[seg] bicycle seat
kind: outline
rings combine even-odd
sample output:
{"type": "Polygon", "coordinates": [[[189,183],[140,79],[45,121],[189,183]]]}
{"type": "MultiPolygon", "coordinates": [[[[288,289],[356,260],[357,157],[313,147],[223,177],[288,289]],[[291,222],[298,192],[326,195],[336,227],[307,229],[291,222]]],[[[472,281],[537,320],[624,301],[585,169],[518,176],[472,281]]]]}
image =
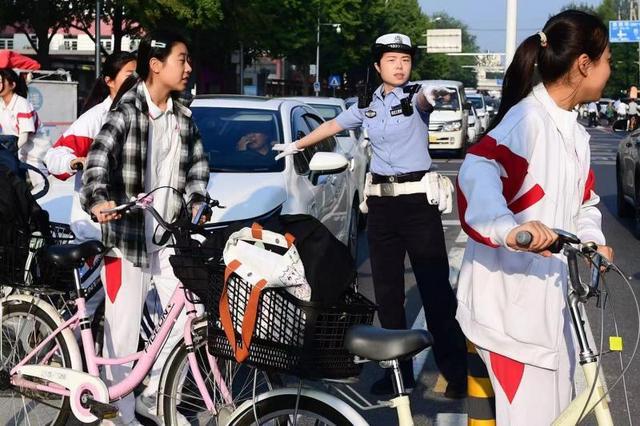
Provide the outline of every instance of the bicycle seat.
{"type": "Polygon", "coordinates": [[[360,357],[375,361],[383,361],[397,359],[401,360],[410,358],[432,345],[433,339],[430,333],[425,330],[394,330],[381,328],[368,325],[357,325],[350,328],[347,332],[345,339],[345,347],[351,353],[360,357]]]}
{"type": "Polygon", "coordinates": [[[91,240],[80,244],[67,244],[53,245],[45,249],[44,254],[44,260],[54,265],[62,267],[78,267],[85,263],[88,258],[103,253],[105,248],[101,241],[91,240]]]}

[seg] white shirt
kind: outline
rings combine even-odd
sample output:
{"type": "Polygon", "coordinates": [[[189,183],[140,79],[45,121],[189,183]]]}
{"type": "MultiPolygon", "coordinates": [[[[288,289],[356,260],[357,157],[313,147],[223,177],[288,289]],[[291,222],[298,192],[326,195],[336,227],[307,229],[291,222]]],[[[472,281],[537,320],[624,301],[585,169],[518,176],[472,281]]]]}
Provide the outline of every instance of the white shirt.
{"type": "MultiPolygon", "coordinates": [[[[173,101],[169,96],[165,111],[161,110],[152,100],[145,83],[142,83],[149,111],[149,137],[147,151],[147,164],[145,178],[145,191],[148,192],[160,186],[170,186],[174,189],[177,185],[180,156],[180,130],[173,109],[173,101]]],[[[169,200],[172,194],[170,189],[161,189],[153,193],[154,200],[153,206],[166,221],[170,222],[175,219],[176,212],[169,211],[169,200]]],[[[158,225],[156,220],[149,214],[145,214],[145,232],[147,252],[151,253],[162,248],[153,243],[153,235],[158,225]]],[[[164,233],[164,229],[158,228],[158,237],[164,233]]]]}
{"type": "Polygon", "coordinates": [[[597,104],[594,102],[592,102],[588,104],[588,112],[591,113],[597,113],[597,104]]]}
{"type": "Polygon", "coordinates": [[[559,228],[577,234],[581,240],[605,244],[601,226],[601,213],[596,207],[600,198],[594,193],[594,178],[590,170],[589,135],[576,119],[577,112],[564,110],[557,106],[543,85],[538,84],[532,93],[508,111],[500,124],[470,148],[460,170],[458,180],[458,201],[462,226],[470,237],[465,252],[458,282],[458,308],[456,317],[468,339],[481,347],[521,362],[549,369],[556,369],[562,340],[567,280],[566,260],[561,254],[547,258],[531,253],[516,252],[506,247],[507,234],[517,225],[536,219],[552,228],[559,228]]]}
{"type": "Polygon", "coordinates": [[[0,134],[19,136],[20,133],[35,133],[39,126],[39,121],[36,113],[33,107],[28,100],[14,93],[8,104],[5,104],[3,98],[0,98],[0,134]]]}
{"type": "Polygon", "coordinates": [[[621,115],[626,115],[629,107],[628,106],[627,104],[623,102],[619,102],[618,106],[616,108],[616,112],[621,115]]]}

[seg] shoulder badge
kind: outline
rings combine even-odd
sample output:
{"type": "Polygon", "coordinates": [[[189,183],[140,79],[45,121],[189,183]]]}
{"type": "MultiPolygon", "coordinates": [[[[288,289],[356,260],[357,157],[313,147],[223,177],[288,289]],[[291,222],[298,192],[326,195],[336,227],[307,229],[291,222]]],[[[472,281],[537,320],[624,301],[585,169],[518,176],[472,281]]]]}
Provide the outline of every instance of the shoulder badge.
{"type": "Polygon", "coordinates": [[[377,115],[376,111],[372,110],[368,110],[365,112],[365,116],[369,118],[373,118],[377,115]]]}

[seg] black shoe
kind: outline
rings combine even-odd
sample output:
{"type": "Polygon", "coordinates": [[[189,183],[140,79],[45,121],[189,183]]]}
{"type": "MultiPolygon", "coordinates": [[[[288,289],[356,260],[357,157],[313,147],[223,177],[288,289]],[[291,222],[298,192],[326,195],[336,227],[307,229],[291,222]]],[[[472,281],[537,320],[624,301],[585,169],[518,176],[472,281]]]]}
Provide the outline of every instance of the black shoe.
{"type": "MultiPolygon", "coordinates": [[[[370,393],[374,395],[389,395],[395,393],[394,388],[392,382],[391,374],[384,373],[386,374],[382,378],[375,382],[373,384],[370,389],[370,393]]],[[[405,390],[404,394],[410,394],[415,386],[415,379],[411,376],[409,377],[403,378],[403,382],[405,390]]]]}
{"type": "Polygon", "coordinates": [[[451,399],[463,399],[467,397],[467,382],[459,383],[451,382],[453,383],[448,383],[444,395],[445,397],[451,399]]]}

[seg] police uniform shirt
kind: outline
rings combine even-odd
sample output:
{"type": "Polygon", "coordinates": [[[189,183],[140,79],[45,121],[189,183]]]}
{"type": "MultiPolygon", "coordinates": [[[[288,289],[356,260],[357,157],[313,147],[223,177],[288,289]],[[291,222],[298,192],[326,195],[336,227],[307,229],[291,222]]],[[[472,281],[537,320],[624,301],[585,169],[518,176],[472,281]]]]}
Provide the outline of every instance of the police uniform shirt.
{"type": "Polygon", "coordinates": [[[403,86],[394,88],[389,94],[383,95],[383,85],[374,92],[372,102],[367,108],[359,109],[357,104],[352,105],[349,109],[336,117],[336,121],[342,128],[351,130],[361,126],[367,130],[372,147],[371,172],[387,176],[419,171],[429,170],[432,162],[428,151],[428,129],[429,113],[421,111],[416,104],[418,95],[414,95],[412,102],[414,110],[412,116],[405,116],[401,109],[400,100],[408,96],[403,90],[403,86]]]}

